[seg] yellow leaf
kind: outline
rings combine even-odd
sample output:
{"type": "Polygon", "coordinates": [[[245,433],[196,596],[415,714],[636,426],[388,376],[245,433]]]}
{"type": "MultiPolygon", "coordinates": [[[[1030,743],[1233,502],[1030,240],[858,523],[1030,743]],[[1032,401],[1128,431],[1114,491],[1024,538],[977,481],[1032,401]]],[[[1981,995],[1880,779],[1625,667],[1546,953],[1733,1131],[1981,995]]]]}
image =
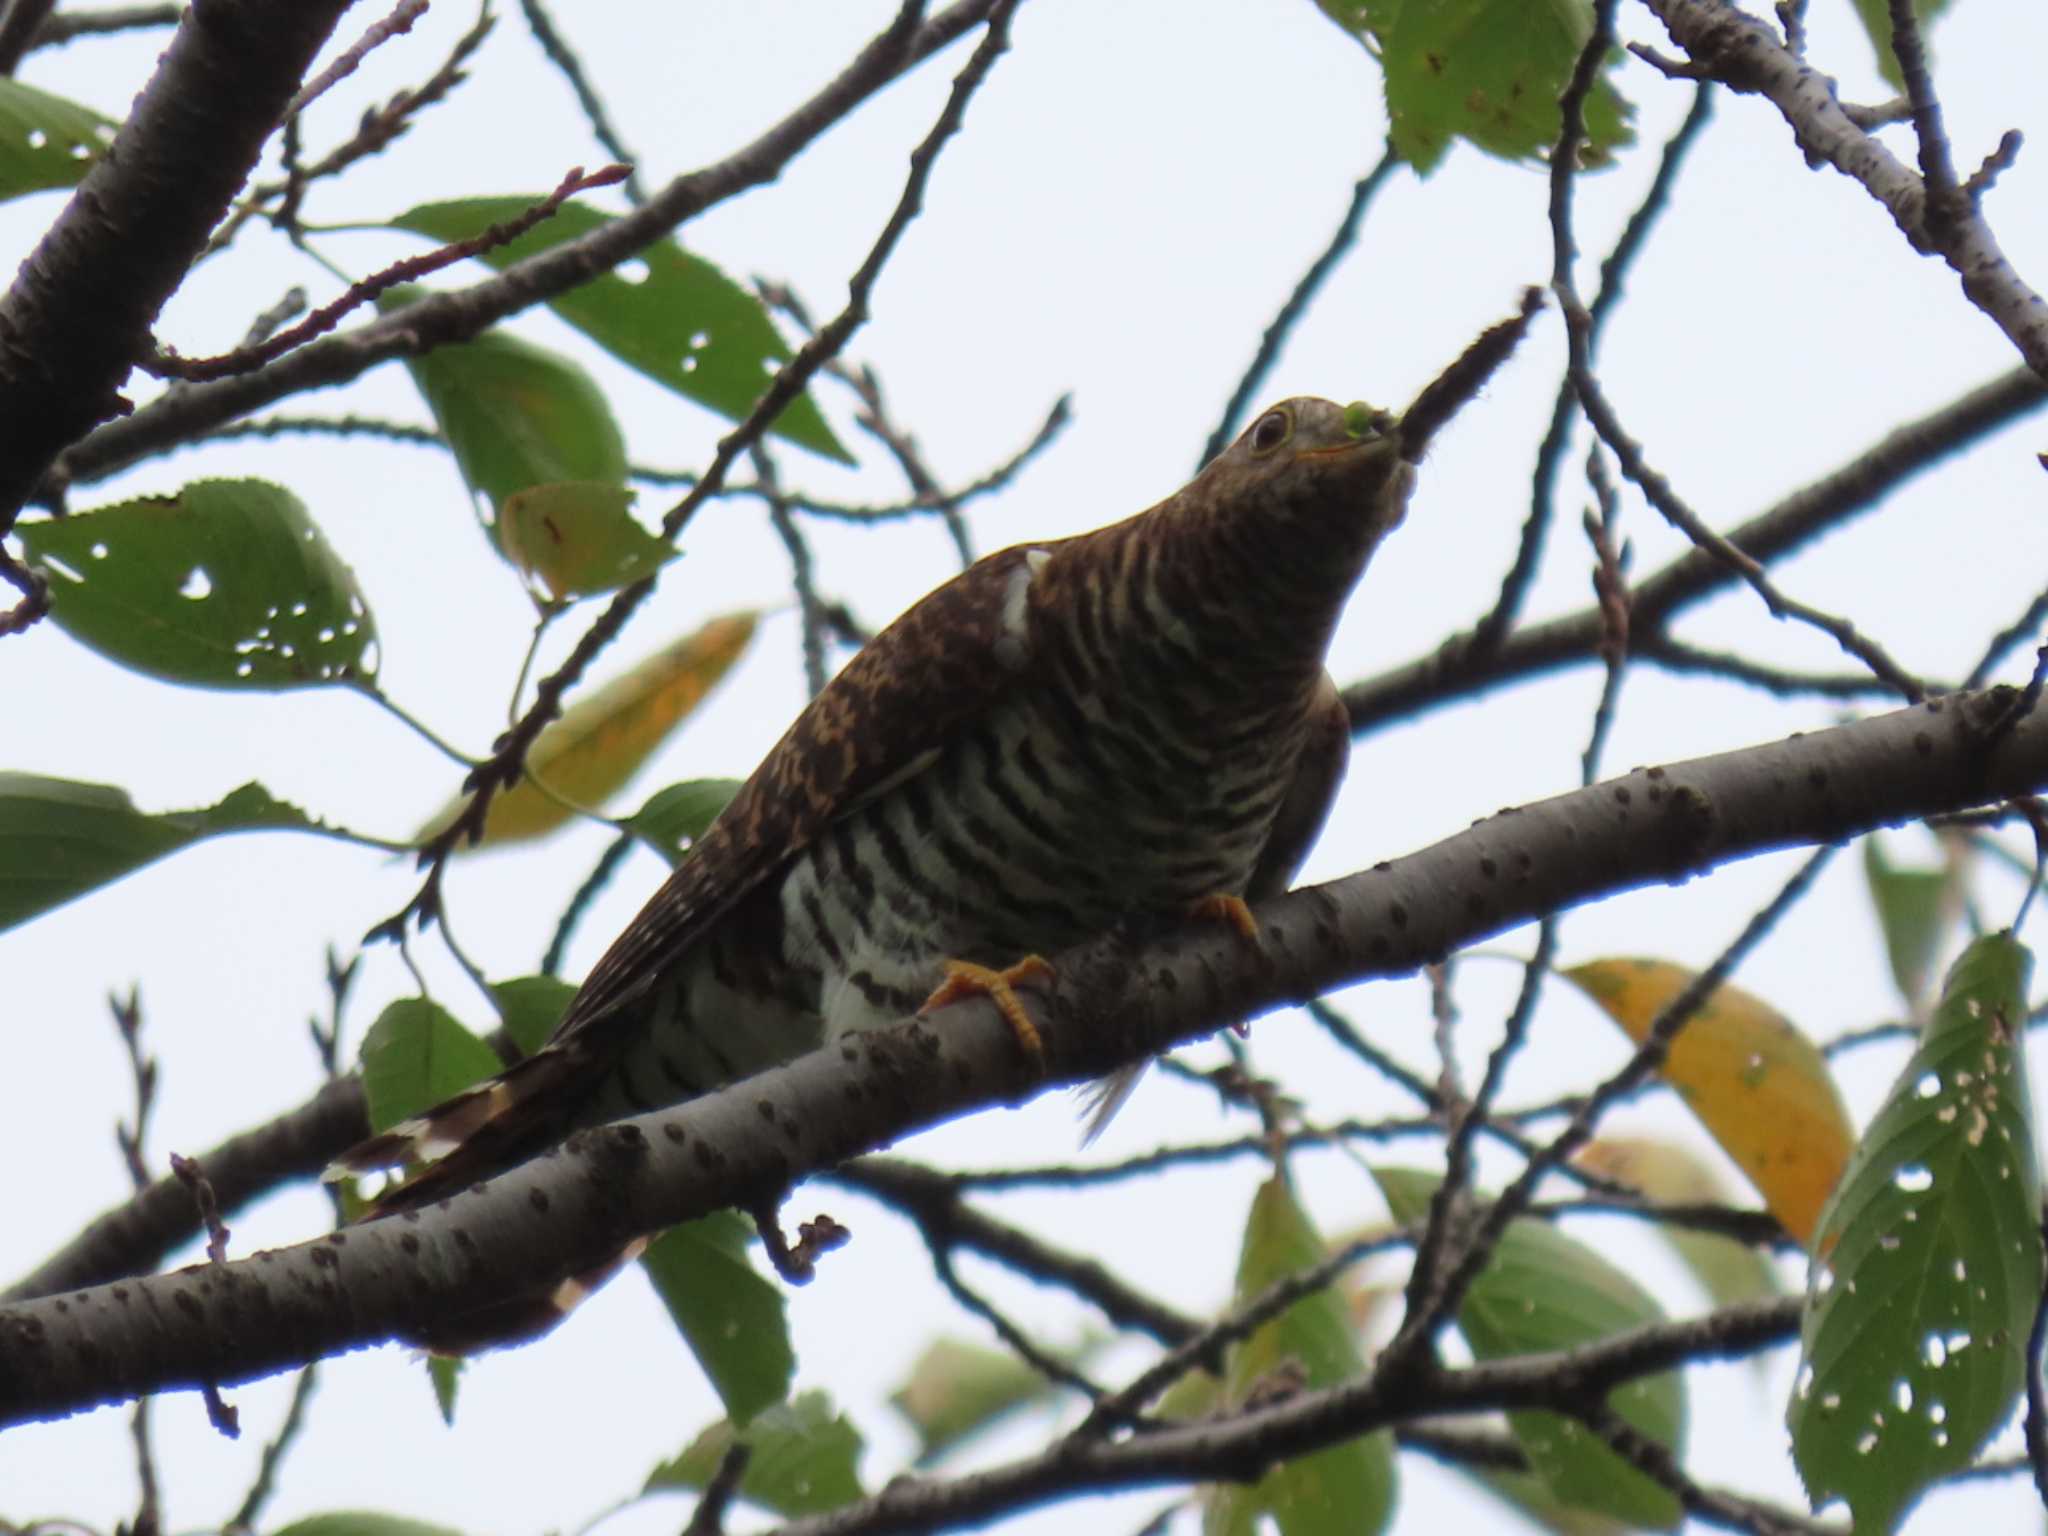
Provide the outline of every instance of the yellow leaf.
{"type": "MultiPolygon", "coordinates": [[[[758,614],[743,612],[719,617],[586,696],[540,734],[527,761],[528,778],[492,799],[481,846],[498,846],[539,837],[561,825],[571,814],[560,801],[534,785],[536,776],[560,797],[578,806],[597,808],[622,787],[733,665],[751,640],[758,614]]],[[[462,803],[454,800],[433,817],[419,834],[423,840],[447,825],[462,803]]]]}
{"type": "MultiPolygon", "coordinates": [[[[1674,1040],[1662,1072],[1697,1118],[1747,1176],[1784,1228],[1803,1243],[1809,1241],[1824,1203],[1840,1175],[1855,1142],[1854,1130],[1824,1058],[1813,1044],[1770,1005],[1734,986],[1717,988],[1674,1040]]],[[[1609,958],[1562,972],[1640,1044],[1659,1013],[1696,978],[1692,971],[1665,961],[1609,958]]]]}
{"type": "Polygon", "coordinates": [[[573,481],[530,486],[506,497],[499,511],[497,532],[504,553],[547,598],[558,601],[617,589],[649,575],[679,552],[644,529],[627,512],[635,493],[624,487],[603,482],[573,481]]]}

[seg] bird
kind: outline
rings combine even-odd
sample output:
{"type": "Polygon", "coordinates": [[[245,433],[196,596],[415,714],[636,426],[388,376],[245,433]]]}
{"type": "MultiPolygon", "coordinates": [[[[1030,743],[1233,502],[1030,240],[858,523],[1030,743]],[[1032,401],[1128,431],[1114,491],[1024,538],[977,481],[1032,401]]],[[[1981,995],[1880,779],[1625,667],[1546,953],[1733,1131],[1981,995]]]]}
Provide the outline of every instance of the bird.
{"type": "MultiPolygon", "coordinates": [[[[1026,1053],[1040,1048],[1015,988],[1049,968],[1045,957],[1131,920],[1205,916],[1248,927],[1248,901],[1284,890],[1320,830],[1345,769],[1351,732],[1324,658],[1343,608],[1379,542],[1401,521],[1416,478],[1417,441],[1385,410],[1300,396],[1268,408],[1182,489],[1138,515],[1074,537],[1017,545],[985,557],[920,600],[872,640],[818,693],[583,982],[548,1042],[504,1072],[344,1153],[334,1173],[416,1168],[376,1204],[378,1214],[420,1207],[527,1159],[583,1127],[687,1100],[844,1036],[977,991],[1001,1007],[1026,1053]]],[[[1103,1085],[1094,1120],[1114,1112],[1142,1065],[1103,1085]]]]}

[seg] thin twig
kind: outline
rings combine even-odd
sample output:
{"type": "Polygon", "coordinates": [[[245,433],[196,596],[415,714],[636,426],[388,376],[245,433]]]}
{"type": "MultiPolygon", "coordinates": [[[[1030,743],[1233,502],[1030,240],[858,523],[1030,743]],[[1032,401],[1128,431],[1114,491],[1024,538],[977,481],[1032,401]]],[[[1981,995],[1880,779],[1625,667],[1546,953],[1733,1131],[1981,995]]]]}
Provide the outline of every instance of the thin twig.
{"type": "Polygon", "coordinates": [[[241,1536],[254,1530],[265,1506],[274,1493],[279,1470],[303,1427],[307,1408],[318,1381],[318,1363],[306,1367],[298,1373],[286,1415],[274,1437],[267,1443],[260,1457],[257,1472],[241,1504],[224,1528],[228,1536],[241,1536]]]}
{"type": "MultiPolygon", "coordinates": [[[[672,544],[700,507],[720,488],[731,466],[803,390],[828,359],[837,356],[868,316],[872,288],[908,226],[922,209],[925,190],[941,149],[960,127],[968,103],[1008,44],[1009,25],[1017,0],[997,0],[990,9],[983,37],[955,82],[935,124],[911,156],[911,174],[881,234],[850,281],[847,306],[781,367],[744,421],[719,441],[713,459],[696,486],[663,517],[662,537],[672,544]]],[[[413,919],[437,911],[446,861],[456,847],[481,835],[494,794],[520,780],[527,751],[542,729],[559,713],[562,700],[655,588],[651,576],[622,589],[580,639],[560,667],[541,682],[531,707],[500,741],[493,756],[470,772],[463,785],[470,798],[460,812],[419,854],[427,876],[408,906],[372,930],[373,937],[397,937],[413,919]]],[[[902,49],[914,45],[922,6],[906,0],[884,41],[902,49]]]]}
{"type": "Polygon", "coordinates": [[[1755,914],[1734,941],[1657,1015],[1628,1063],[1597,1086],[1561,1132],[1541,1147],[1483,1215],[1456,1270],[1446,1280],[1437,1306],[1441,1317],[1454,1312],[1489,1258],[1509,1223],[1530,1205],[1539,1182],[1582,1148],[1610,1107],[1650,1078],[1666,1059],[1671,1043],[1749,953],[1811,887],[1836,850],[1825,845],[1814,851],[1767,905],[1755,914]]]}
{"type": "Polygon", "coordinates": [[[213,357],[187,358],[164,346],[139,364],[152,375],[192,382],[212,381],[253,371],[335,328],[354,309],[399,286],[510,243],[554,215],[569,198],[579,193],[619,183],[627,173],[626,166],[612,165],[586,174],[581,167],[572,168],[552,192],[512,218],[469,238],[445,244],[432,251],[402,259],[353,284],[339,297],[315,310],[302,321],[263,340],[213,357]]]}
{"type": "Polygon", "coordinates": [[[790,557],[792,586],[798,603],[802,657],[807,695],[813,698],[824,689],[827,680],[826,649],[827,624],[815,582],[813,553],[793,517],[789,502],[782,496],[775,461],[758,441],[751,449],[757,480],[765,500],[770,522],[790,557]]]}
{"type": "Polygon", "coordinates": [[[707,1483],[682,1536],[721,1536],[726,1511],[737,1493],[753,1451],[745,1441],[735,1440],[726,1450],[718,1467],[707,1483]]]}
{"type": "Polygon", "coordinates": [[[559,975],[575,931],[594,900],[609,883],[619,866],[638,840],[633,832],[621,830],[605,849],[589,874],[579,886],[561,915],[540,965],[541,974],[549,976],[559,975]]]}
{"type": "Polygon", "coordinates": [[[71,10],[47,16],[31,37],[28,44],[28,51],[60,46],[80,38],[110,35],[127,31],[177,26],[187,9],[182,3],[115,6],[97,10],[71,10]]]}
{"type": "Polygon", "coordinates": [[[370,52],[395,37],[409,32],[416,21],[427,12],[431,0],[399,0],[391,12],[368,28],[361,38],[344,50],[321,72],[305,84],[286,106],[280,117],[285,120],[295,117],[311,102],[356,71],[370,52]]]}
{"type": "Polygon", "coordinates": [[[1402,162],[1390,140],[1376,165],[1355,183],[1347,209],[1325,249],[1314,259],[1265,331],[1252,360],[1237,383],[1218,422],[1203,447],[1197,470],[1222,452],[1236,432],[1284,344],[1326,280],[1354,243],[1364,216],[1376,194],[1402,162]]]}
{"type": "Polygon", "coordinates": [[[646,194],[637,170],[638,157],[627,148],[579,58],[560,33],[541,0],[519,0],[522,11],[543,54],[569,85],[598,143],[613,160],[633,167],[623,181],[623,193],[635,207],[646,203],[646,194]]]}
{"type": "MultiPolygon", "coordinates": [[[[1554,518],[1556,480],[1569,440],[1577,400],[1569,374],[1560,380],[1548,424],[1532,470],[1530,506],[1518,540],[1517,549],[1492,607],[1472,628],[1470,645],[1481,654],[1497,649],[1519,616],[1554,518]]],[[[1667,206],[1683,166],[1711,120],[1714,85],[1703,81],[1698,87],[1685,120],[1667,142],[1650,185],[1600,269],[1600,286],[1589,309],[1588,353],[1595,353],[1606,323],[1619,304],[1630,272],[1667,206]]]]}

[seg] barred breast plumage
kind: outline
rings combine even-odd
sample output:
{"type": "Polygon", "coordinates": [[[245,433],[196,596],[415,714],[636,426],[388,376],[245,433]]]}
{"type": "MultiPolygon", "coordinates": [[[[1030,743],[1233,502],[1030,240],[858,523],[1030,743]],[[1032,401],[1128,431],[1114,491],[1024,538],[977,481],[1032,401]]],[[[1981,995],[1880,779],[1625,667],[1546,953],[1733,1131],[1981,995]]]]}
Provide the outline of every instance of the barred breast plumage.
{"type": "Polygon", "coordinates": [[[928,596],[864,649],[807,709],[659,893],[594,969],[549,1045],[496,1079],[359,1148],[344,1161],[353,1169],[444,1152],[391,1203],[432,1199],[530,1154],[579,1125],[684,1099],[838,1036],[913,1012],[959,960],[997,968],[1077,943],[1126,917],[1180,915],[1208,898],[1262,894],[1284,885],[1320,824],[1341,771],[1349,732],[1322,659],[1341,607],[1379,539],[1400,519],[1414,475],[1385,414],[1303,397],[1271,409],[1183,490],[1145,513],[1088,535],[994,554],[928,596]]]}

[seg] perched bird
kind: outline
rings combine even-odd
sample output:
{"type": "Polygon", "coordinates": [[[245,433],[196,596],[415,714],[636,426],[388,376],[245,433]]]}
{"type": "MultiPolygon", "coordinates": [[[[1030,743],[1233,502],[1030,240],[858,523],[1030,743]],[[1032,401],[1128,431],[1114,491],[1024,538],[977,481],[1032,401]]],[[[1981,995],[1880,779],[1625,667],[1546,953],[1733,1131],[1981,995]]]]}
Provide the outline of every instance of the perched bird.
{"type": "MultiPolygon", "coordinates": [[[[1204,913],[1248,922],[1243,900],[1283,889],[1321,825],[1348,756],[1348,723],[1323,658],[1341,610],[1379,540],[1402,519],[1419,447],[1386,412],[1297,397],[1269,409],[1183,489],[1147,511],[1093,533],[996,552],[928,595],[866,646],[809,705],[667,881],[593,969],[546,1047],[492,1079],[352,1150],[339,1166],[351,1172],[424,1159],[431,1165],[384,1199],[383,1210],[409,1208],[446,1195],[538,1152],[578,1127],[685,1100],[827,1042],[970,990],[991,993],[1030,1050],[1037,1037],[1009,987],[1052,954],[1130,918],[1204,913]]],[[[1135,1075],[1128,1073],[1104,1095],[1106,1114],[1135,1075]]]]}

